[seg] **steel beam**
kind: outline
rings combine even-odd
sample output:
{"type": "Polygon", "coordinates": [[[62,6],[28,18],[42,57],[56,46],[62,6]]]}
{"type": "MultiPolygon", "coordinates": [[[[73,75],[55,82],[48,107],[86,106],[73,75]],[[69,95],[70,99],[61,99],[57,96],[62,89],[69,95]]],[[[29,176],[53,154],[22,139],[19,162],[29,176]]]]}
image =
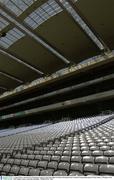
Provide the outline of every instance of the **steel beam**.
{"type": "Polygon", "coordinates": [[[23,65],[32,70],[41,75],[45,74],[44,73],[31,65],[31,64],[28,63],[23,60],[22,60],[15,56],[11,53],[7,52],[9,51],[5,49],[4,51],[4,49],[0,47],[0,53],[10,58],[23,65]]]}
{"type": "Polygon", "coordinates": [[[0,74],[4,75],[2,76],[6,76],[6,77],[18,82],[22,84],[24,82],[18,78],[17,78],[14,76],[2,71],[0,71],[0,74]]]}
{"type": "Polygon", "coordinates": [[[74,20],[75,23],[76,21],[76,25],[77,23],[80,27],[93,42],[101,51],[109,51],[109,49],[102,39],[101,39],[95,31],[91,26],[80,13],[77,7],[75,6],[74,8],[74,3],[76,3],[76,1],[66,0],[55,0],[61,7],[61,8],[67,12],[70,17],[74,20]]]}
{"type": "Polygon", "coordinates": [[[59,52],[49,44],[40,37],[34,33],[34,32],[25,22],[21,22],[16,16],[14,18],[14,15],[6,8],[5,7],[1,2],[0,4],[0,9],[1,7],[0,12],[1,16],[6,19],[11,23],[20,29],[20,30],[33,39],[38,43],[40,44],[47,49],[47,50],[60,59],[66,64],[68,64],[71,62],[59,52]]]}

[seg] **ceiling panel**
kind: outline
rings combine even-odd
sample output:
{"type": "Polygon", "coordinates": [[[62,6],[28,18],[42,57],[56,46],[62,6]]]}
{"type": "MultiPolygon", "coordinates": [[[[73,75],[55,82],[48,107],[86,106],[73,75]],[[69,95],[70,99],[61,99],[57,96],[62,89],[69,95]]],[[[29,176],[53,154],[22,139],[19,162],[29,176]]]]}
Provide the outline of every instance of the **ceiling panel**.
{"type": "Polygon", "coordinates": [[[37,68],[45,73],[52,73],[64,67],[65,67],[65,63],[54,55],[52,54],[46,49],[39,44],[39,43],[32,39],[27,36],[17,42],[9,48],[9,51],[18,55],[28,62],[32,65],[33,65],[37,68]]]}
{"type": "Polygon", "coordinates": [[[109,47],[110,49],[114,49],[114,22],[113,24],[114,18],[114,0],[94,0],[96,1],[89,0],[83,1],[85,0],[80,0],[76,2],[76,4],[79,9],[84,16],[87,20],[101,37],[104,41],[109,47]]]}
{"type": "Polygon", "coordinates": [[[11,89],[16,87],[20,85],[20,83],[3,75],[1,73],[0,75],[0,86],[6,87],[7,89],[11,89]]]}
{"type": "Polygon", "coordinates": [[[51,20],[48,20],[36,29],[36,32],[39,34],[51,44],[59,50],[60,50],[62,54],[68,58],[73,62],[77,63],[84,60],[85,59],[96,55],[100,53],[99,49],[96,46],[80,28],[69,15],[65,12],[60,12],[62,13],[58,14],[50,19],[51,20]]]}
{"type": "Polygon", "coordinates": [[[1,70],[5,72],[9,73],[9,74],[21,79],[22,80],[26,82],[31,81],[37,78],[39,78],[39,75],[35,72],[31,70],[25,66],[18,63],[14,60],[6,56],[0,54],[0,70],[1,70]]]}

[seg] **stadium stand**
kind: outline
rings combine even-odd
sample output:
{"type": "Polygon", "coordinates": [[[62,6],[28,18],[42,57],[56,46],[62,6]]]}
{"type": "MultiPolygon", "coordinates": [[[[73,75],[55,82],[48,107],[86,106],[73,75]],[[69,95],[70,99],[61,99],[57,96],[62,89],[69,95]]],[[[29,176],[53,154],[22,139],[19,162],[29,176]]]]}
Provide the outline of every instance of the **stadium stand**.
{"type": "Polygon", "coordinates": [[[35,127],[35,130],[32,126],[31,129],[25,126],[23,133],[18,127],[15,132],[20,134],[12,134],[7,131],[6,137],[0,137],[0,174],[5,175],[36,176],[83,176],[81,175],[87,176],[92,175],[109,176],[114,174],[114,158],[113,160],[114,152],[114,134],[113,130],[114,126],[114,115],[104,115],[94,117],[77,119],[72,121],[61,122],[45,126],[47,127],[35,127]]]}
{"type": "Polygon", "coordinates": [[[89,0],[84,1],[78,0],[0,0],[0,175],[7,176],[114,176],[114,81],[114,8],[114,0],[97,0],[93,1],[89,0]]]}

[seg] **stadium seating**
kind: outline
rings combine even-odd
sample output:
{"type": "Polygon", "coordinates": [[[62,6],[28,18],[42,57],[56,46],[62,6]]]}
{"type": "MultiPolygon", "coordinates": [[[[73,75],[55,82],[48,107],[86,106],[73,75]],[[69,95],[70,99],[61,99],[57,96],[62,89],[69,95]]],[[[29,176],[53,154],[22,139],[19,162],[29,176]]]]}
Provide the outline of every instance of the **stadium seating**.
{"type": "Polygon", "coordinates": [[[28,130],[27,128],[24,132],[22,132],[4,137],[0,137],[0,175],[5,175],[39,176],[88,176],[92,175],[105,176],[110,176],[114,175],[114,122],[113,115],[107,115],[105,116],[99,116],[87,118],[78,119],[71,121],[60,122],[55,124],[51,124],[44,127],[37,128],[28,130]]]}

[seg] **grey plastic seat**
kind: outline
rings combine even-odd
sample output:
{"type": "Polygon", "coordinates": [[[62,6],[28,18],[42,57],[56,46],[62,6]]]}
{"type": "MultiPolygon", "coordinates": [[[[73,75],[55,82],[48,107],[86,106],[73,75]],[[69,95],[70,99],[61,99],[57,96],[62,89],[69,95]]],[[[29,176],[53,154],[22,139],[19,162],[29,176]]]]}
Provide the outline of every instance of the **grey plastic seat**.
{"type": "Polygon", "coordinates": [[[95,151],[99,150],[99,147],[97,146],[91,146],[90,149],[91,151],[95,151]]]}
{"type": "Polygon", "coordinates": [[[81,151],[89,151],[89,147],[87,146],[82,146],[81,149],[81,151]]]}
{"type": "Polygon", "coordinates": [[[54,171],[55,170],[49,169],[45,169],[47,170],[42,170],[40,174],[40,176],[52,176],[54,171]]]}
{"type": "Polygon", "coordinates": [[[34,160],[35,156],[36,155],[28,155],[27,159],[32,160],[34,160]]]}
{"type": "Polygon", "coordinates": [[[60,170],[56,171],[55,171],[53,175],[54,176],[67,176],[68,175],[66,171],[60,170]]]}
{"type": "Polygon", "coordinates": [[[42,157],[44,156],[40,155],[36,155],[35,158],[35,160],[40,160],[38,161],[42,160],[42,157]]]}
{"type": "Polygon", "coordinates": [[[67,151],[69,150],[64,150],[66,151],[63,151],[62,155],[65,156],[70,156],[71,154],[71,150],[67,151]]]}
{"type": "Polygon", "coordinates": [[[99,170],[100,174],[109,174],[114,175],[114,165],[108,165],[110,164],[106,165],[100,165],[99,170]]]}
{"type": "Polygon", "coordinates": [[[93,151],[92,154],[94,156],[102,156],[103,155],[103,151],[97,150],[95,151],[93,151]]]}
{"type": "Polygon", "coordinates": [[[54,161],[59,162],[61,157],[59,156],[54,156],[56,155],[52,156],[51,161],[54,161]]]}
{"type": "Polygon", "coordinates": [[[80,156],[81,155],[81,151],[72,151],[72,156],[80,156]]]}
{"type": "Polygon", "coordinates": [[[0,164],[0,171],[2,171],[4,164],[0,164]]]}
{"type": "Polygon", "coordinates": [[[39,155],[40,153],[40,151],[34,151],[34,155],[39,155]]]}
{"type": "Polygon", "coordinates": [[[108,142],[107,145],[110,146],[114,146],[114,142],[108,142]]]}
{"type": "Polygon", "coordinates": [[[29,162],[29,160],[22,160],[21,162],[21,166],[28,166],[29,162]]]}
{"type": "Polygon", "coordinates": [[[114,157],[109,157],[109,162],[110,164],[114,164],[114,157]]]}
{"type": "Polygon", "coordinates": [[[60,162],[58,165],[58,169],[60,170],[64,170],[68,172],[69,170],[70,164],[67,162],[60,162]]]}
{"type": "Polygon", "coordinates": [[[68,156],[61,156],[61,162],[70,162],[70,158],[72,157],[68,156]]]}
{"type": "Polygon", "coordinates": [[[14,163],[14,159],[10,159],[12,158],[8,159],[7,164],[13,164],[14,163]]]}
{"type": "Polygon", "coordinates": [[[86,172],[98,174],[98,165],[96,164],[92,164],[88,163],[90,164],[85,164],[84,168],[84,172],[85,172],[88,173],[86,172]]]}
{"type": "Polygon", "coordinates": [[[110,146],[101,146],[100,149],[101,150],[105,151],[110,150],[110,146]]]}
{"type": "Polygon", "coordinates": [[[80,149],[80,147],[79,146],[75,146],[71,149],[74,151],[79,151],[80,149]]]}
{"type": "Polygon", "coordinates": [[[47,155],[54,155],[55,152],[53,151],[47,151],[47,155]]]}
{"type": "Polygon", "coordinates": [[[83,174],[79,172],[70,172],[69,176],[83,176],[83,174]]]}
{"type": "Polygon", "coordinates": [[[46,155],[47,153],[47,151],[43,151],[45,150],[41,151],[40,152],[41,155],[46,155]]]}
{"type": "Polygon", "coordinates": [[[29,171],[29,168],[25,167],[21,167],[19,173],[19,175],[27,176],[29,171]]]}
{"type": "Polygon", "coordinates": [[[36,160],[30,160],[29,162],[29,166],[32,167],[36,168],[36,167],[38,163],[38,161],[36,160]]]}
{"type": "Polygon", "coordinates": [[[2,158],[1,161],[1,163],[6,164],[8,160],[7,158],[2,158]]]}
{"type": "Polygon", "coordinates": [[[20,167],[15,165],[13,167],[12,165],[10,172],[14,174],[15,175],[17,175],[20,169],[20,167]]]}
{"type": "Polygon", "coordinates": [[[29,170],[29,174],[27,175],[32,176],[39,176],[40,172],[40,169],[36,168],[38,169],[31,169],[29,170]]]}
{"type": "Polygon", "coordinates": [[[86,163],[94,163],[94,157],[90,156],[83,156],[83,162],[86,163]]]}
{"type": "Polygon", "coordinates": [[[21,154],[16,154],[15,157],[16,159],[20,159],[21,158],[21,154]]]}
{"type": "Polygon", "coordinates": [[[38,163],[38,167],[46,169],[48,162],[46,161],[39,161],[38,163]]]}
{"type": "Polygon", "coordinates": [[[114,156],[114,150],[106,150],[108,151],[104,151],[104,155],[107,156],[114,156]]]}
{"type": "Polygon", "coordinates": [[[3,168],[2,171],[7,172],[8,174],[9,170],[10,172],[11,166],[10,164],[6,164],[3,168]]]}
{"type": "Polygon", "coordinates": [[[101,163],[105,164],[108,164],[108,157],[102,156],[97,156],[99,157],[95,157],[95,163],[103,164],[101,163]]]}
{"type": "Polygon", "coordinates": [[[58,162],[54,161],[52,161],[48,163],[48,167],[49,169],[53,169],[56,170],[58,166],[58,162]]]}
{"type": "Polygon", "coordinates": [[[82,151],[81,155],[84,156],[90,156],[91,155],[91,151],[90,151],[84,150],[86,151],[82,151]]]}
{"type": "Polygon", "coordinates": [[[71,156],[71,162],[76,162],[81,163],[82,161],[82,157],[80,156],[71,156]]]}
{"type": "Polygon", "coordinates": [[[44,155],[42,159],[43,160],[50,161],[51,159],[51,155],[44,155]]]}
{"type": "Polygon", "coordinates": [[[83,172],[83,164],[79,163],[71,163],[70,170],[71,171],[76,171],[83,172]]]}
{"type": "Polygon", "coordinates": [[[57,155],[62,156],[63,152],[64,151],[55,151],[55,155],[57,155]]]}
{"type": "Polygon", "coordinates": [[[28,155],[26,154],[22,154],[20,158],[23,159],[27,159],[28,155]]]}
{"type": "Polygon", "coordinates": [[[14,164],[16,165],[20,165],[21,161],[20,159],[14,159],[14,164]]]}

